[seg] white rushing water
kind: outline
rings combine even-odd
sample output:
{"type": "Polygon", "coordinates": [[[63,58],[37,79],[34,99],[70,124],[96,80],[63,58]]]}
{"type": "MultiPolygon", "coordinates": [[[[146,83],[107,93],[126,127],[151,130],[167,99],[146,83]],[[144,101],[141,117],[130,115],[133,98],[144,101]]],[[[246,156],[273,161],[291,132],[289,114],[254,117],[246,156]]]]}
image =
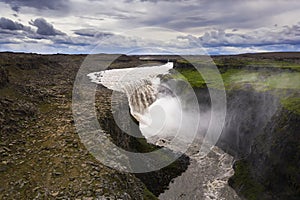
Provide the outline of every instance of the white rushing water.
{"type": "MultiPolygon", "coordinates": [[[[191,125],[197,123],[194,118],[199,113],[193,113],[193,109],[187,111],[180,106],[182,102],[173,96],[171,92],[167,88],[162,86],[160,79],[156,77],[161,74],[167,74],[173,67],[173,63],[169,62],[167,64],[159,66],[118,69],[114,69],[88,74],[92,82],[101,84],[112,90],[126,93],[131,111],[131,113],[140,123],[140,130],[149,142],[164,146],[176,151],[180,151],[177,146],[171,145],[170,141],[175,133],[183,138],[191,138],[190,132],[192,132],[191,125]],[[182,112],[184,117],[177,113],[182,112]]],[[[210,153],[203,155],[199,152],[201,141],[197,138],[186,153],[191,159],[191,163],[186,171],[180,176],[174,179],[167,190],[159,196],[159,199],[203,199],[207,200],[218,199],[239,199],[234,190],[229,187],[227,183],[228,179],[233,173],[232,164],[233,158],[217,147],[212,147],[210,153]]],[[[199,127],[204,126],[208,123],[203,116],[199,127]]]]}
{"type": "Polygon", "coordinates": [[[173,62],[169,62],[164,65],[151,67],[140,67],[132,68],[114,69],[97,72],[88,74],[92,82],[104,85],[106,87],[114,91],[127,92],[128,87],[133,86],[138,86],[142,81],[149,80],[153,82],[156,78],[157,75],[162,74],[166,74],[170,71],[169,70],[173,68],[173,62]]]}

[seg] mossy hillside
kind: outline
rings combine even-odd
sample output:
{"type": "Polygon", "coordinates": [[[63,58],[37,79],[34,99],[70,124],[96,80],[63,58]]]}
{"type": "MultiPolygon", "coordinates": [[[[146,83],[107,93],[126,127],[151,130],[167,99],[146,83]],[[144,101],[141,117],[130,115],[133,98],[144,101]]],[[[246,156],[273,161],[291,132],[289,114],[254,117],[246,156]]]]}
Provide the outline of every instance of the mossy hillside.
{"type": "MultiPolygon", "coordinates": [[[[229,69],[222,73],[220,71],[225,88],[229,89],[233,88],[238,85],[248,83],[255,87],[252,87],[258,91],[262,91],[265,89],[269,90],[274,89],[300,89],[300,72],[289,72],[287,71],[279,73],[274,73],[271,71],[261,71],[245,69],[229,69]]],[[[198,71],[195,69],[178,69],[175,71],[173,71],[173,78],[185,80],[189,82],[192,87],[202,87],[206,85],[209,87],[220,87],[218,80],[218,72],[210,68],[204,67],[206,68],[202,68],[198,71]],[[205,74],[207,81],[205,81],[203,77],[203,73],[205,74]]]]}
{"type": "Polygon", "coordinates": [[[240,89],[244,90],[250,88],[255,90],[258,92],[269,92],[273,94],[279,98],[283,106],[290,110],[293,110],[299,113],[299,103],[300,98],[299,94],[300,88],[300,72],[294,71],[290,71],[274,72],[271,70],[262,70],[240,69],[228,69],[221,74],[221,82],[219,75],[216,71],[208,67],[204,67],[200,69],[200,73],[195,69],[179,69],[172,71],[173,75],[173,78],[187,81],[192,87],[196,87],[200,88],[207,87],[219,89],[226,88],[224,89],[228,91],[240,89]],[[203,72],[206,78],[204,81],[203,75],[203,72]]]}

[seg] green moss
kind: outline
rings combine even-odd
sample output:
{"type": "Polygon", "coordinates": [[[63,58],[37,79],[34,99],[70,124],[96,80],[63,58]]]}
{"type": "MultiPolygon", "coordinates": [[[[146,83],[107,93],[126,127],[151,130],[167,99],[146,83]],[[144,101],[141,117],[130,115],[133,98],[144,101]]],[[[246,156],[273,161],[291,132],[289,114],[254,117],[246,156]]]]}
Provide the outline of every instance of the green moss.
{"type": "Polygon", "coordinates": [[[178,79],[184,80],[188,82],[193,87],[204,87],[206,84],[203,78],[200,73],[196,70],[190,69],[178,69],[177,72],[180,72],[173,75],[173,78],[178,79]]]}
{"type": "Polygon", "coordinates": [[[295,97],[293,98],[289,98],[281,99],[281,103],[285,109],[286,108],[288,110],[292,111],[298,114],[300,114],[300,97],[295,97]]]}
{"type": "Polygon", "coordinates": [[[248,73],[247,70],[234,69],[230,69],[228,70],[222,74],[222,78],[224,83],[225,88],[229,90],[230,89],[234,88],[238,85],[240,85],[251,82],[252,81],[257,78],[255,73],[248,73]]]}
{"type": "Polygon", "coordinates": [[[217,71],[211,68],[207,67],[203,68],[201,68],[201,74],[195,69],[178,69],[177,72],[180,72],[173,75],[173,78],[178,79],[184,80],[188,82],[189,82],[192,87],[203,87],[207,86],[213,88],[222,88],[224,83],[225,88],[230,89],[228,88],[233,88],[234,84],[239,84],[248,82],[254,79],[255,79],[254,74],[255,73],[249,74],[248,75],[245,71],[247,70],[233,69],[227,70],[227,71],[221,74],[217,71]],[[204,79],[203,77],[205,77],[205,81],[204,79]]]}
{"type": "Polygon", "coordinates": [[[145,187],[144,186],[143,195],[144,200],[157,200],[158,198],[145,187]]]}
{"type": "Polygon", "coordinates": [[[249,169],[248,163],[244,161],[237,161],[235,167],[235,173],[233,177],[231,177],[230,181],[230,185],[238,191],[243,196],[247,199],[251,200],[255,200],[262,199],[262,197],[261,196],[265,189],[264,186],[254,180],[251,176],[249,169]]]}

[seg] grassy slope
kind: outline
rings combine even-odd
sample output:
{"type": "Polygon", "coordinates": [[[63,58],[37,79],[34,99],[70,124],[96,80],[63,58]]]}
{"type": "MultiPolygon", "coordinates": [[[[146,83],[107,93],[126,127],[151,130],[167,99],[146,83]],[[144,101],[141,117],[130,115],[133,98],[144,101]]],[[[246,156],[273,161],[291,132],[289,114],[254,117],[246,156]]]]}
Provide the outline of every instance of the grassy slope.
{"type": "MultiPolygon", "coordinates": [[[[215,58],[214,62],[220,71],[223,82],[219,82],[218,75],[210,66],[213,62],[203,62],[194,60],[195,66],[199,66],[201,74],[193,68],[182,68],[176,69],[177,73],[173,70],[173,77],[187,81],[194,87],[209,87],[222,89],[224,83],[225,90],[244,89],[250,87],[260,92],[270,92],[279,97],[283,106],[289,110],[300,113],[299,103],[300,105],[300,63],[293,61],[278,61],[270,59],[252,59],[247,58],[231,59],[221,59],[215,58]],[[203,77],[207,77],[205,81],[203,77]],[[204,76],[200,75],[204,73],[204,76]]],[[[185,63],[184,59],[183,61],[178,61],[185,63]]]]}

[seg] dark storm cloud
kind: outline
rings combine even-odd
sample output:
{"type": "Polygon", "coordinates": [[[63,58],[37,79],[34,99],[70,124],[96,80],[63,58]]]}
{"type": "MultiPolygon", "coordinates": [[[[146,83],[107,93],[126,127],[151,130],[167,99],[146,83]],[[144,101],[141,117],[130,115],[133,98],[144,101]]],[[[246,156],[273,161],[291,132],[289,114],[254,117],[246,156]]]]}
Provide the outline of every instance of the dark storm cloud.
{"type": "Polygon", "coordinates": [[[81,29],[83,30],[78,30],[74,31],[75,34],[80,36],[89,37],[94,37],[96,33],[96,31],[95,30],[85,29],[81,29]]]}
{"type": "Polygon", "coordinates": [[[0,20],[0,27],[1,29],[14,30],[28,30],[31,28],[26,26],[25,26],[20,23],[12,21],[12,20],[7,18],[1,17],[0,20]]]}
{"type": "Polygon", "coordinates": [[[79,18],[90,20],[94,20],[101,21],[105,19],[101,18],[91,17],[83,16],[79,16],[79,18]]]}
{"type": "Polygon", "coordinates": [[[0,2],[5,2],[3,3],[9,4],[14,11],[19,12],[20,8],[23,7],[30,7],[38,9],[42,9],[59,10],[65,10],[68,8],[69,0],[0,0],[0,2]]]}
{"type": "Polygon", "coordinates": [[[87,37],[95,37],[99,38],[113,36],[113,34],[112,33],[104,32],[100,32],[93,29],[82,29],[80,30],[76,30],[73,32],[77,35],[87,37]]]}
{"type": "Polygon", "coordinates": [[[7,18],[2,17],[1,19],[0,17],[0,44],[17,44],[21,43],[32,35],[34,35],[35,34],[33,30],[28,26],[24,26],[23,24],[19,23],[7,18]]]}
{"type": "Polygon", "coordinates": [[[37,33],[41,35],[51,36],[60,35],[64,35],[66,34],[54,28],[52,24],[48,23],[45,19],[41,18],[39,18],[35,20],[30,22],[30,24],[37,27],[38,29],[37,28],[37,33]]]}

